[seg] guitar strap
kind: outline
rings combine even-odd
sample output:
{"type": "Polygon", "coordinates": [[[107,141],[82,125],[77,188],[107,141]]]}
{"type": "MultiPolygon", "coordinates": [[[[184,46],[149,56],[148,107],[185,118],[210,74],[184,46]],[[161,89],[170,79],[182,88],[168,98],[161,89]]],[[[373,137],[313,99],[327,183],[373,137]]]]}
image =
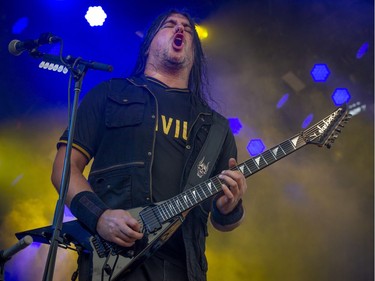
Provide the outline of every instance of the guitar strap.
{"type": "Polygon", "coordinates": [[[227,120],[219,115],[217,114],[213,114],[213,124],[212,124],[207,137],[204,143],[202,148],[199,153],[190,171],[184,191],[185,190],[198,184],[209,178],[214,168],[217,159],[221,151],[221,149],[228,131],[228,127],[226,124],[227,120]]]}

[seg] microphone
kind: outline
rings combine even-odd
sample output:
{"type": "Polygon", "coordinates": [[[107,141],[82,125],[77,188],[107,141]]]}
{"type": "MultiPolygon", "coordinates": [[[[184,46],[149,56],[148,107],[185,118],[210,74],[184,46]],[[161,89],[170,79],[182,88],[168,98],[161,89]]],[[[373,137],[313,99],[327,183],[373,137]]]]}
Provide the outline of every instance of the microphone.
{"type": "Polygon", "coordinates": [[[8,46],[8,50],[12,55],[17,56],[18,56],[24,52],[25,50],[30,51],[42,45],[57,43],[61,41],[61,38],[55,36],[51,33],[42,33],[39,38],[35,40],[27,40],[22,42],[22,41],[16,39],[11,41],[8,46]]]}
{"type": "Polygon", "coordinates": [[[0,260],[1,260],[5,261],[9,259],[15,254],[28,246],[33,243],[33,239],[31,236],[27,235],[21,239],[15,244],[9,248],[5,250],[0,252],[0,260]]]}

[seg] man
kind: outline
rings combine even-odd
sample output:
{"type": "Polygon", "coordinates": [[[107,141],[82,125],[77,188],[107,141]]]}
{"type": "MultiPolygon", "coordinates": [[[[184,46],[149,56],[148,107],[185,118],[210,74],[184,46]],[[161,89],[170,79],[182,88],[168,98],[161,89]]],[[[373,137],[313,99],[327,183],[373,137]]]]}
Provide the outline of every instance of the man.
{"type": "MultiPolygon", "coordinates": [[[[241,200],[247,188],[244,176],[235,169],[237,151],[234,138],[228,127],[228,122],[208,106],[203,88],[204,56],[194,23],[189,14],[171,11],[161,15],[154,21],[144,39],[132,77],[125,79],[113,79],[97,86],[86,95],[79,108],[71,158],[71,170],[69,188],[66,202],[74,215],[94,233],[98,233],[103,238],[124,247],[130,247],[145,235],[140,224],[127,210],[165,200],[177,195],[190,185],[190,179],[206,178],[218,175],[222,191],[212,200],[205,200],[184,214],[185,219],[182,225],[166,243],[148,259],[126,276],[125,280],[178,280],[195,281],[206,280],[207,264],[204,252],[208,216],[215,228],[221,231],[229,231],[237,227],[245,216],[241,200]],[[208,162],[214,153],[208,151],[206,157],[199,158],[212,144],[204,146],[209,137],[218,127],[224,128],[212,142],[222,139],[213,160],[208,162]],[[88,180],[81,174],[92,157],[93,161],[88,180]]],[[[60,139],[52,174],[52,183],[59,189],[66,146],[67,132],[60,139]]]]}

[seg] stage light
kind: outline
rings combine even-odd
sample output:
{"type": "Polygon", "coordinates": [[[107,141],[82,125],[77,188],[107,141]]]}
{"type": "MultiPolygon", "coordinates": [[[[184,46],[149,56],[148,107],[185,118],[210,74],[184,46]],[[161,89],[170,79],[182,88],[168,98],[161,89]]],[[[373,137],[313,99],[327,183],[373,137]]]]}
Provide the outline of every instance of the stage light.
{"type": "Polygon", "coordinates": [[[369,43],[367,42],[365,42],[365,44],[364,42],[358,50],[356,54],[356,58],[359,59],[361,59],[367,52],[369,47],[369,43]]]}
{"type": "Polygon", "coordinates": [[[249,153],[252,157],[255,156],[256,156],[263,152],[265,148],[265,146],[262,141],[261,139],[251,139],[247,146],[247,149],[249,153]]]}
{"type": "Polygon", "coordinates": [[[327,65],[325,64],[315,64],[312,70],[311,71],[311,75],[314,81],[317,82],[325,82],[330,74],[330,71],[327,65]]]}
{"type": "Polygon", "coordinates": [[[242,128],[242,125],[239,119],[237,118],[228,118],[229,124],[230,127],[234,135],[240,134],[239,133],[242,128]]]}
{"type": "Polygon", "coordinates": [[[280,99],[277,104],[277,108],[280,109],[283,105],[284,107],[284,105],[287,101],[289,97],[289,94],[287,93],[283,95],[280,99]]]}
{"type": "Polygon", "coordinates": [[[207,29],[201,26],[196,24],[195,27],[196,30],[198,34],[198,37],[202,40],[207,38],[208,37],[208,33],[207,29]]]}
{"type": "Polygon", "coordinates": [[[92,7],[89,7],[87,12],[86,13],[85,17],[88,22],[90,25],[91,26],[102,26],[104,22],[107,17],[106,13],[104,11],[101,6],[96,6],[92,7]]]}
{"type": "Polygon", "coordinates": [[[313,115],[314,116],[312,113],[308,115],[304,120],[301,126],[303,130],[304,129],[307,128],[313,119],[313,115]]]}
{"type": "Polygon", "coordinates": [[[354,116],[366,110],[366,104],[361,104],[361,102],[356,102],[356,103],[349,105],[349,115],[350,113],[353,117],[354,116]]]}
{"type": "Polygon", "coordinates": [[[21,34],[24,29],[28,26],[29,20],[27,17],[23,17],[19,19],[15,22],[15,23],[12,28],[12,33],[15,34],[21,34]]]}
{"type": "Polygon", "coordinates": [[[346,88],[336,88],[331,97],[333,101],[336,106],[340,106],[350,101],[351,97],[351,96],[349,92],[346,88]]]}

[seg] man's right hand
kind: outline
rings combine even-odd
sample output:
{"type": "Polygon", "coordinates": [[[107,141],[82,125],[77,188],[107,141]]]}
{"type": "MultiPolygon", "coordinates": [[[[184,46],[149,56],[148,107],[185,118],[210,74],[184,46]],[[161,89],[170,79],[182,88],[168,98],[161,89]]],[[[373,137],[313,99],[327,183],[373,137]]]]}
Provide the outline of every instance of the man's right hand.
{"type": "Polygon", "coordinates": [[[124,247],[128,247],[132,246],[135,242],[143,237],[143,233],[141,233],[141,227],[139,223],[136,219],[132,217],[130,213],[124,210],[119,209],[113,210],[108,209],[101,215],[98,221],[97,226],[97,231],[101,237],[108,241],[110,241],[124,247]]]}

